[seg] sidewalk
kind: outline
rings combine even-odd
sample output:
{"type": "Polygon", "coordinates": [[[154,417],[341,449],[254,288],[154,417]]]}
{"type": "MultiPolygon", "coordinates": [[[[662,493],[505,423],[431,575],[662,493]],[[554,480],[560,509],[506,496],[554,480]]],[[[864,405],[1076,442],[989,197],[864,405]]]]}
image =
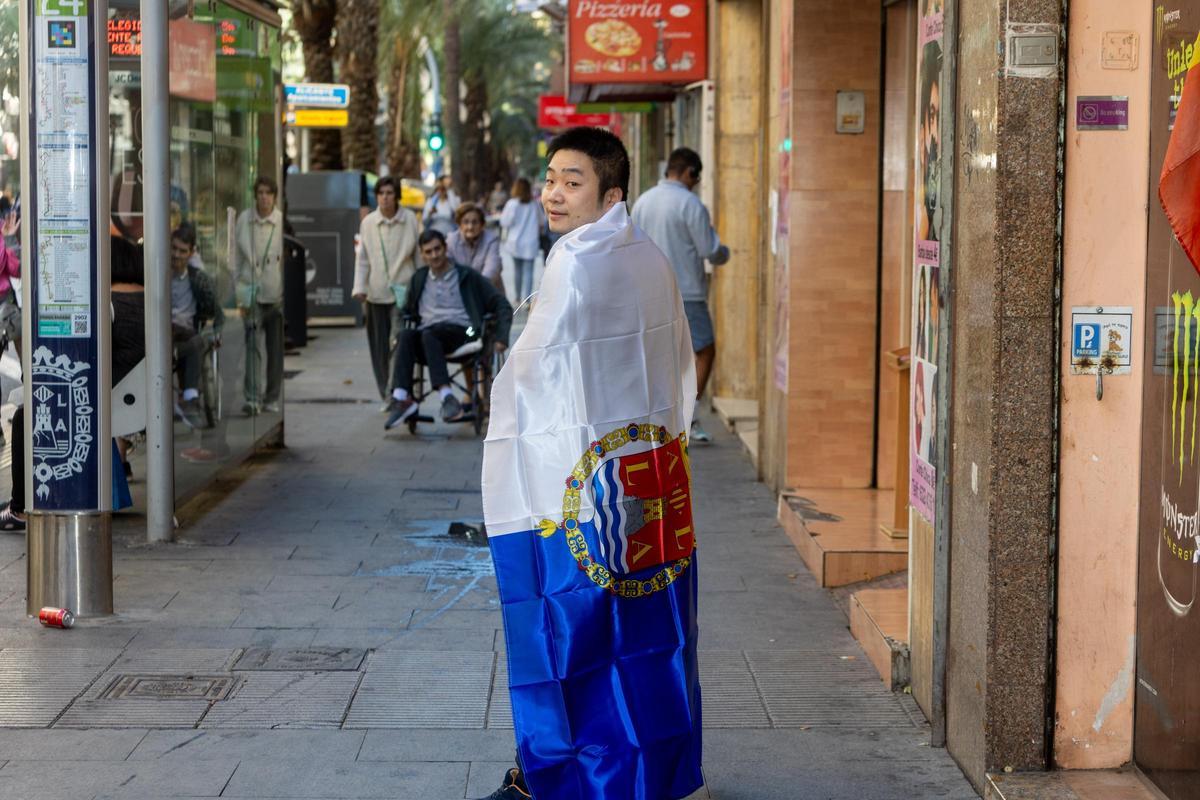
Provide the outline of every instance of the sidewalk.
{"type": "MultiPolygon", "coordinates": [[[[452,520],[478,524],[480,444],[468,426],[431,426],[417,439],[402,428],[385,436],[361,330],[315,329],[318,338],[288,364],[286,450],[258,458],[189,507],[175,545],[146,546],[136,517],[119,520],[115,559],[117,616],[64,631],[43,629],[24,616],[24,540],[0,537],[0,799],[173,798],[478,798],[494,789],[514,754],[500,612],[486,544],[447,530],[452,520]]],[[[915,800],[977,797],[945,751],[928,747],[929,732],[910,697],[888,693],[854,640],[831,596],[816,585],[774,519],[775,499],[755,478],[738,442],[709,417],[714,444],[693,451],[701,594],[701,659],[708,789],[697,796],[726,800],[915,800]]]]}

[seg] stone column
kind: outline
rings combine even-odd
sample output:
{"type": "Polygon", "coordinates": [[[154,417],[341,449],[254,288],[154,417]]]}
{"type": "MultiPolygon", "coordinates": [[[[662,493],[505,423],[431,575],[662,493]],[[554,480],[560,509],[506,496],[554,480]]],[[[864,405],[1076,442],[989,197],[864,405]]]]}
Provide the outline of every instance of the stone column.
{"type": "MultiPolygon", "coordinates": [[[[1045,769],[1048,749],[1047,725],[1054,608],[1055,496],[1057,452],[1057,371],[1060,191],[1061,59],[1044,68],[1014,67],[1015,36],[1046,35],[1059,42],[1063,12],[1062,0],[963,0],[959,3],[955,210],[953,246],[953,386],[951,408],[951,539],[946,694],[948,748],[981,791],[988,769],[1045,769]]],[[[1037,61],[1032,39],[1022,39],[1022,56],[1037,61]]]]}

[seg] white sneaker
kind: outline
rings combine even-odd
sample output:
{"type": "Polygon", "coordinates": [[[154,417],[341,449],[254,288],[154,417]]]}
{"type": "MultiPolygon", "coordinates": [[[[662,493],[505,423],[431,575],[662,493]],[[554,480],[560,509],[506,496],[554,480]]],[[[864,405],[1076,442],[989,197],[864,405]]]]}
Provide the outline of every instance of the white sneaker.
{"type": "Polygon", "coordinates": [[[692,421],[690,433],[690,441],[698,443],[707,443],[711,442],[711,437],[703,428],[697,419],[692,421]]]}

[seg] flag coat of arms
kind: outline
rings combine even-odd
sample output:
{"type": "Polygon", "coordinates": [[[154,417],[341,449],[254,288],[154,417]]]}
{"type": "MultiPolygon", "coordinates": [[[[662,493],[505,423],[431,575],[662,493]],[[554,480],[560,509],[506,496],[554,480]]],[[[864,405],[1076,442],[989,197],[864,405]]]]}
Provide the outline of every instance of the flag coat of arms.
{"type": "Polygon", "coordinates": [[[634,225],[621,202],[598,221],[563,236],[551,251],[535,308],[494,383],[483,470],[484,511],[505,623],[510,689],[519,760],[535,800],[672,800],[687,797],[701,786],[701,709],[696,657],[697,568],[686,435],[692,420],[696,388],[690,335],[673,272],[663,253],[634,225]]]}

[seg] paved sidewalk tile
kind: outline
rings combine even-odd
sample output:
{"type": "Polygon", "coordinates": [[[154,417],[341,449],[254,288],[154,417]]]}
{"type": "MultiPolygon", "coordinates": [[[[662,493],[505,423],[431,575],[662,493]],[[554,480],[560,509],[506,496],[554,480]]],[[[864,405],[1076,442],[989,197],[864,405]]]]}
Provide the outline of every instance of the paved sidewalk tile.
{"type": "MultiPolygon", "coordinates": [[[[200,761],[222,760],[269,761],[286,754],[289,759],[316,761],[323,759],[338,761],[353,761],[364,746],[365,732],[333,730],[216,730],[200,730],[150,731],[137,744],[129,756],[130,760],[182,759],[200,761]]],[[[374,759],[379,760],[434,760],[430,759],[374,759]]]]}
{"type": "Polygon", "coordinates": [[[0,729],[0,760],[39,761],[56,761],[64,757],[77,761],[121,761],[128,757],[147,736],[146,730],[112,730],[98,728],[85,731],[67,731],[36,729],[0,729]]]}
{"type": "Polygon", "coordinates": [[[420,762],[390,763],[342,762],[324,759],[318,762],[273,759],[268,761],[243,761],[221,796],[227,798],[385,798],[389,799],[413,797],[444,798],[464,798],[468,767],[467,762],[420,762]]]}
{"type": "Polygon", "coordinates": [[[0,797],[24,800],[45,800],[65,798],[90,798],[99,793],[115,797],[151,800],[189,796],[217,797],[232,775],[237,765],[235,761],[177,762],[102,762],[61,759],[49,769],[45,761],[9,761],[0,771],[0,797]]]}

